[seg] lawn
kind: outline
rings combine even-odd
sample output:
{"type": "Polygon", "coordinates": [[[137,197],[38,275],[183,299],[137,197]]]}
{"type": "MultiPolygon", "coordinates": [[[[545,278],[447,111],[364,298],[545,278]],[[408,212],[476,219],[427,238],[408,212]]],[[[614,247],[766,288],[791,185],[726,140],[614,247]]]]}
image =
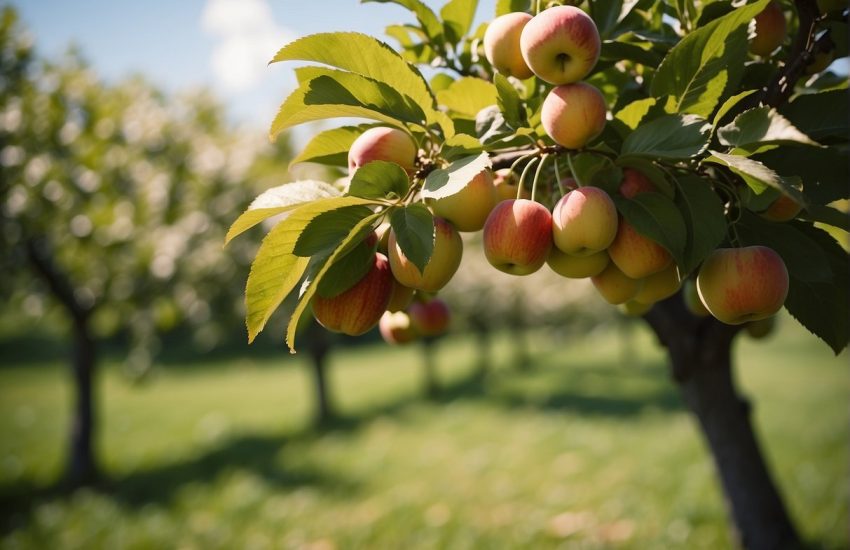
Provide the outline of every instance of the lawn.
{"type": "MultiPolygon", "coordinates": [[[[711,464],[694,425],[667,377],[663,356],[647,333],[637,325],[627,348],[614,329],[561,340],[541,332],[531,335],[534,363],[528,372],[512,367],[510,340],[497,339],[493,372],[480,384],[469,379],[476,357],[471,338],[451,337],[437,349],[445,393],[436,401],[422,398],[418,348],[361,347],[332,354],[332,394],[344,418],[327,429],[313,431],[310,380],[304,357],[247,355],[239,359],[204,359],[194,364],[161,366],[143,385],[128,384],[115,360],[105,365],[98,387],[101,418],[99,449],[109,481],[99,488],[64,495],[46,489],[60,471],[70,400],[64,366],[52,361],[1,366],[0,379],[0,547],[7,548],[388,548],[724,548],[730,545],[723,503],[711,464]]],[[[803,536],[815,547],[848,547],[848,412],[850,381],[846,354],[838,358],[787,318],[768,342],[739,341],[739,382],[754,401],[754,418],[773,469],[803,536]]]]}

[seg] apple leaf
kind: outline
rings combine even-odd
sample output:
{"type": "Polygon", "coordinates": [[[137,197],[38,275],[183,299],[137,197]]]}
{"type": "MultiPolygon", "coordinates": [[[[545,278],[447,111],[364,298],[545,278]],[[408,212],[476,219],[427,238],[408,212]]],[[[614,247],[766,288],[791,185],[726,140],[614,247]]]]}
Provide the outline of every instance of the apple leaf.
{"type": "Polygon", "coordinates": [[[742,147],[753,144],[759,143],[763,144],[767,143],[776,144],[797,143],[807,145],[819,145],[800,131],[784,117],[771,107],[759,107],[745,111],[737,116],[734,121],[718,129],[717,135],[721,144],[733,147],[742,147]]]}
{"type": "Polygon", "coordinates": [[[338,245],[315,275],[304,288],[287,326],[286,341],[291,353],[295,353],[295,340],[300,318],[309,305],[322,280],[338,259],[349,253],[352,249],[363,237],[364,232],[381,217],[384,213],[377,213],[362,219],[338,245]]]}
{"type": "Polygon", "coordinates": [[[272,216],[287,212],[307,202],[325,198],[339,196],[340,192],[332,186],[324,182],[313,180],[301,180],[271,188],[262,193],[254,199],[246,211],[238,217],[231,226],[225,238],[225,245],[237,236],[272,216]]]}
{"type": "Polygon", "coordinates": [[[812,94],[802,94],[781,108],[780,112],[795,126],[810,136],[814,139],[821,139],[834,137],[844,139],[850,134],[850,97],[848,97],[848,89],[844,88],[812,94]]]}
{"type": "Polygon", "coordinates": [[[458,133],[443,143],[440,152],[440,156],[450,162],[460,158],[481,153],[483,146],[480,141],[476,138],[467,134],[458,133]]]}
{"type": "Polygon", "coordinates": [[[531,0],[497,0],[496,5],[496,16],[499,16],[514,12],[523,11],[529,11],[531,8],[531,0]]]}
{"type": "Polygon", "coordinates": [[[716,19],[688,34],[668,52],[652,79],[651,92],[654,97],[670,95],[676,98],[677,111],[709,117],[721,99],[730,91],[737,87],[742,76],[748,48],[747,29],[749,22],[764,9],[769,0],[759,0],[754,3],[746,5],[716,19]]]}
{"type": "Polygon", "coordinates": [[[497,105],[497,91],[496,86],[480,78],[470,77],[463,77],[456,80],[447,88],[436,93],[439,105],[447,107],[451,112],[463,118],[474,119],[480,110],[491,105],[497,105]]]}
{"type": "Polygon", "coordinates": [[[372,199],[386,198],[391,196],[402,197],[407,193],[410,184],[408,176],[404,169],[398,164],[391,162],[376,160],[367,163],[356,170],[351,178],[348,193],[353,196],[372,199]]]}
{"type": "Polygon", "coordinates": [[[620,213],[634,228],[638,233],[655,241],[669,251],[678,265],[683,267],[686,263],[685,257],[686,239],[686,225],[681,213],[672,200],[657,192],[646,192],[636,195],[632,200],[614,196],[615,203],[620,213]]]}
{"type": "MultiPolygon", "coordinates": [[[[318,283],[316,293],[323,298],[332,298],[351,288],[367,274],[373,264],[377,243],[371,245],[364,240],[362,240],[334,262],[318,283]]],[[[307,280],[313,280],[324,262],[312,263],[307,273],[307,280]]]]}
{"type": "Polygon", "coordinates": [[[573,177],[580,186],[594,186],[603,189],[610,195],[616,193],[622,180],[622,171],[609,157],[590,153],[582,153],[575,155],[570,155],[569,160],[573,173],[573,177]]]}
{"type": "Polygon", "coordinates": [[[805,196],[811,203],[827,204],[836,200],[850,198],[850,153],[833,147],[823,148],[801,147],[780,147],[773,150],[755,155],[750,159],[759,161],[774,171],[785,174],[798,174],[802,180],[805,196]]]}
{"type": "Polygon", "coordinates": [[[398,245],[405,256],[422,272],[430,259],[433,252],[435,233],[434,221],[431,213],[422,203],[415,203],[402,208],[394,209],[390,215],[390,223],[398,245]]]}
{"type": "Polygon", "coordinates": [[[850,233],[850,215],[846,212],[844,212],[832,207],[824,205],[809,205],[806,210],[801,213],[798,217],[804,219],[829,225],[839,228],[850,233]]]}
{"type": "Polygon", "coordinates": [[[655,106],[658,100],[655,98],[641,98],[626,105],[617,112],[614,116],[615,119],[620,121],[627,127],[632,130],[636,129],[640,122],[647,114],[651,108],[655,106]]]}
{"type": "Polygon", "coordinates": [[[421,193],[423,198],[439,199],[453,195],[461,191],[472,179],[483,171],[492,167],[488,153],[484,152],[476,156],[470,156],[462,158],[452,163],[446,168],[437,169],[428,174],[421,193]]]}
{"type": "Polygon", "coordinates": [[[693,157],[704,151],[708,144],[708,137],[710,125],[704,118],[694,115],[664,115],[639,126],[624,140],[621,152],[623,156],[640,156],[658,159],[684,159],[693,157]]]}
{"type": "Polygon", "coordinates": [[[309,257],[332,249],[351,232],[352,228],[358,224],[361,220],[372,215],[372,211],[369,207],[362,205],[355,205],[338,208],[321,213],[315,217],[305,226],[297,240],[293,252],[296,256],[309,257]]]}
{"type": "Polygon", "coordinates": [[[519,95],[517,91],[507,78],[499,73],[494,74],[494,82],[497,92],[497,104],[505,119],[509,126],[513,128],[519,128],[527,124],[527,117],[519,95]]]}
{"type": "Polygon", "coordinates": [[[468,31],[473,21],[476,9],[478,4],[478,0],[450,0],[440,9],[440,15],[444,22],[445,33],[449,42],[458,42],[468,31]]]}
{"type": "Polygon", "coordinates": [[[375,126],[374,124],[364,124],[356,126],[345,126],[324,131],[317,134],[310,140],[301,152],[290,163],[311,162],[334,166],[347,167],[349,149],[353,143],[363,132],[375,126]]]}
{"type": "Polygon", "coordinates": [[[716,128],[728,114],[734,110],[736,106],[738,106],[742,100],[757,92],[757,90],[748,90],[732,96],[727,99],[716,112],[713,121],[713,126],[716,128]]]}
{"type": "Polygon", "coordinates": [[[649,179],[655,186],[657,191],[670,198],[675,197],[675,189],[668,180],[665,172],[649,159],[638,157],[618,157],[615,162],[619,166],[625,168],[633,168],[649,179]]]}
{"type": "Polygon", "coordinates": [[[432,43],[442,45],[445,41],[443,34],[443,27],[436,15],[428,6],[419,0],[361,0],[361,3],[393,3],[401,6],[407,9],[413,13],[422,27],[422,29],[428,37],[432,43]]]}
{"type": "Polygon", "coordinates": [[[682,214],[687,229],[684,253],[684,263],[680,265],[684,273],[690,273],[714,250],[720,245],[726,235],[727,225],[723,205],[716,193],[712,189],[709,181],[698,177],[685,176],[677,181],[678,192],[675,202],[682,214]]]}
{"type": "Polygon", "coordinates": [[[761,194],[766,188],[773,188],[793,198],[803,205],[807,204],[807,200],[795,185],[800,179],[792,177],[782,177],[759,161],[744,156],[727,154],[711,151],[711,156],[705,159],[705,162],[711,162],[726,166],[733,172],[742,178],[756,194],[761,194]]]}

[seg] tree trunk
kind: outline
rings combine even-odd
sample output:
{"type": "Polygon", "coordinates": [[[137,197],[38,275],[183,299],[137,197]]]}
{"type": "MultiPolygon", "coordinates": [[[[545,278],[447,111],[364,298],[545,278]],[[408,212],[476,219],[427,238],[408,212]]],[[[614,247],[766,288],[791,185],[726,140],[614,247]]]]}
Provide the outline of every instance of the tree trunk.
{"type": "Polygon", "coordinates": [[[94,449],[94,442],[96,430],[96,419],[93,394],[96,359],[96,348],[89,324],[93,306],[79,301],[68,276],[54,264],[46,241],[31,239],[26,242],[27,255],[31,266],[37,275],[42,278],[57,301],[62,304],[72,321],[73,333],[73,354],[71,360],[71,365],[75,391],[75,400],[71,423],[69,449],[65,474],[65,481],[71,488],[93,483],[99,476],[94,449]]]}
{"type": "Polygon", "coordinates": [[[669,353],[673,377],[677,383],[684,402],[695,416],[710,451],[725,494],[727,507],[734,524],[738,545],[751,550],[798,548],[801,544],[765,462],[750,420],[750,405],[735,389],[732,369],[731,344],[740,327],[727,326],[711,318],[696,318],[686,310],[681,297],[677,295],[656,305],[645,317],[669,353]]]}
{"type": "Polygon", "coordinates": [[[331,422],[335,416],[329,395],[326,376],[327,372],[327,356],[330,350],[330,344],[327,332],[315,322],[311,322],[308,334],[310,356],[312,361],[312,369],[314,377],[314,384],[316,399],[315,422],[319,425],[325,425],[331,422]]]}
{"type": "Polygon", "coordinates": [[[435,346],[436,340],[432,337],[424,337],[422,341],[423,371],[424,375],[425,393],[430,398],[435,398],[441,393],[437,373],[437,367],[435,357],[435,346]]]}

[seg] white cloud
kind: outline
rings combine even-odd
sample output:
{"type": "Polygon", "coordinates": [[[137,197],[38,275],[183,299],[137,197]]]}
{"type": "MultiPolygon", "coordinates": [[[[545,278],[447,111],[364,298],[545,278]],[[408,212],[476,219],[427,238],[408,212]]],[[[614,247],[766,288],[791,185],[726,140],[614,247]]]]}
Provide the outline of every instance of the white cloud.
{"type": "Polygon", "coordinates": [[[216,37],[218,41],[211,55],[211,65],[218,83],[228,92],[245,92],[256,88],[267,73],[267,63],[279,48],[293,39],[294,34],[276,23],[267,0],[207,0],[201,18],[201,25],[204,31],[216,37]]]}

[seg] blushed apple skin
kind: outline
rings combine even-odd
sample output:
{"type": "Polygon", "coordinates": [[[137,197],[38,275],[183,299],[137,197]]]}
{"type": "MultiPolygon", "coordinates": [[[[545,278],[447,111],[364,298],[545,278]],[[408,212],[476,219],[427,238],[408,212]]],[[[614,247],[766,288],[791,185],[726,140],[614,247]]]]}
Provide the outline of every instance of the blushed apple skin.
{"type": "Polygon", "coordinates": [[[407,312],[411,320],[411,326],[418,335],[429,337],[437,336],[444,333],[448,330],[451,320],[451,313],[446,303],[438,298],[435,298],[426,302],[415,301],[408,307],[407,312]]]}
{"type": "Polygon", "coordinates": [[[483,229],[483,241],[485,256],[492,265],[501,271],[515,275],[528,275],[538,270],[544,264],[552,246],[552,216],[542,204],[526,199],[513,199],[500,202],[489,215],[483,229]]]}
{"type": "Polygon", "coordinates": [[[621,217],[618,224],[617,234],[608,251],[612,261],[624,274],[633,279],[642,279],[662,270],[671,264],[673,258],[666,249],[656,242],[638,233],[633,226],[621,217]]]}
{"type": "Polygon", "coordinates": [[[520,48],[524,59],[529,68],[541,79],[553,85],[567,84],[580,81],[588,75],[598,61],[601,49],[601,40],[597,27],[591,18],[580,9],[572,6],[558,6],[544,10],[525,25],[520,38],[520,48]]]}
{"type": "Polygon", "coordinates": [[[681,287],[682,283],[676,264],[669,264],[671,265],[659,272],[644,278],[642,288],[633,299],[636,302],[646,304],[652,304],[674,295],[681,287]]]}
{"type": "Polygon", "coordinates": [[[759,213],[762,218],[770,221],[779,222],[784,222],[792,220],[799,214],[802,209],[801,205],[789,196],[782,194],[763,212],[759,213]]]}
{"type": "Polygon", "coordinates": [[[655,185],[644,175],[640,172],[632,168],[625,168],[623,171],[623,179],[620,184],[619,188],[619,192],[624,198],[631,199],[640,193],[649,192],[657,191],[655,185]]]}
{"type": "Polygon", "coordinates": [[[704,260],[697,277],[697,288],[701,301],[713,316],[724,323],[734,325],[770,317],[779,311],[787,297],[789,286],[789,276],[784,261],[773,249],[757,245],[740,248],[721,248],[716,250],[704,260]]]}
{"type": "Polygon", "coordinates": [[[447,221],[441,218],[435,217],[435,240],[432,255],[429,261],[426,265],[423,273],[406,257],[398,245],[394,231],[391,231],[389,241],[389,260],[392,270],[392,274],[399,283],[408,287],[427,292],[436,292],[449,282],[459,267],[463,251],[463,244],[460,236],[456,229],[447,221]]]}
{"type": "Polygon", "coordinates": [[[564,253],[575,256],[586,256],[595,254],[608,248],[617,234],[618,214],[613,201],[605,191],[597,187],[585,186],[569,192],[558,201],[553,211],[553,244],[564,253]]]}
{"type": "Polygon", "coordinates": [[[775,0],[768,4],[764,10],[754,17],[754,35],[750,40],[749,49],[752,53],[763,57],[767,57],[777,48],[781,45],[785,38],[787,33],[787,24],[780,4],[775,0]]]}
{"type": "Polygon", "coordinates": [[[400,311],[396,312],[386,311],[381,317],[378,325],[380,333],[385,342],[392,344],[399,345],[408,343],[416,339],[417,335],[411,324],[411,320],[407,313],[400,311]]]}
{"type": "Polygon", "coordinates": [[[353,336],[363,334],[377,325],[389,302],[393,286],[392,274],[387,258],[382,254],[376,253],[373,265],[370,270],[361,280],[348,290],[332,298],[323,298],[317,295],[312,300],[313,313],[317,321],[329,330],[353,336]]]}
{"type": "Polygon", "coordinates": [[[436,200],[430,199],[425,200],[435,215],[445,219],[452,223],[458,231],[467,232],[472,232],[481,230],[488,216],[498,201],[498,194],[493,182],[493,175],[490,169],[481,172],[477,175],[459,192],[436,200]]]}
{"type": "Polygon", "coordinates": [[[417,153],[417,148],[412,138],[406,133],[396,128],[376,127],[367,130],[353,142],[348,154],[348,163],[349,173],[352,174],[360,167],[371,161],[379,160],[397,163],[410,174],[415,170],[415,164],[417,153]]]}
{"type": "Polygon", "coordinates": [[[516,199],[517,198],[530,199],[530,192],[526,189],[519,190],[519,177],[508,168],[498,169],[494,174],[493,182],[497,193],[497,203],[506,200],[516,199]]]}
{"type": "Polygon", "coordinates": [[[550,268],[556,273],[567,278],[583,278],[595,276],[605,269],[611,260],[605,250],[594,254],[583,256],[574,256],[564,253],[554,245],[551,249],[546,261],[550,268]]]}
{"type": "Polygon", "coordinates": [[[605,126],[607,109],[604,98],[599,90],[592,85],[582,82],[571,84],[565,84],[552,89],[544,100],[541,111],[541,122],[547,134],[558,144],[569,149],[578,149],[583,147],[602,132],[605,126]]]}
{"type": "Polygon", "coordinates": [[[512,76],[521,80],[529,78],[534,74],[528,66],[522,55],[520,47],[520,36],[527,23],[532,20],[532,16],[524,12],[513,12],[498,17],[489,24],[483,38],[483,45],[486,58],[497,71],[506,76],[512,76]]]}
{"type": "Polygon", "coordinates": [[[591,277],[592,282],[599,293],[609,304],[616,305],[626,303],[634,298],[640,290],[643,281],[627,277],[612,261],[602,272],[595,276],[591,277]]]}

